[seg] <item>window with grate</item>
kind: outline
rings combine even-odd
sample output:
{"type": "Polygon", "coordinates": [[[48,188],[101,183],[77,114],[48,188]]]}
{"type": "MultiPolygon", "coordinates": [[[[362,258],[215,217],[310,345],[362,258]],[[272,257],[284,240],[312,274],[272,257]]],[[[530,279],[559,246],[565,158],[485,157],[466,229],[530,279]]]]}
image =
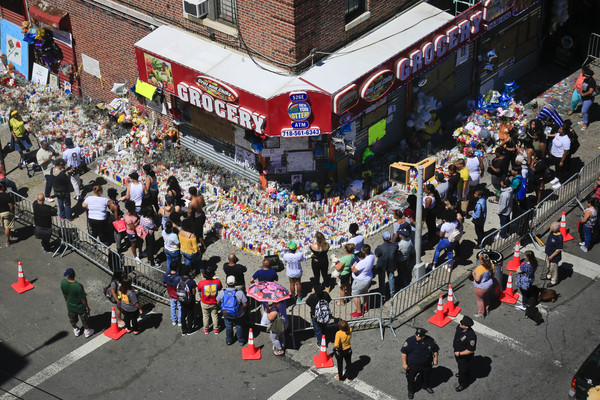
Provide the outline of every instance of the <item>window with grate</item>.
{"type": "Polygon", "coordinates": [[[217,11],[218,19],[231,23],[235,23],[235,0],[217,0],[217,11]]]}
{"type": "Polygon", "coordinates": [[[345,22],[348,23],[355,19],[366,11],[366,0],[345,0],[345,22]]]}

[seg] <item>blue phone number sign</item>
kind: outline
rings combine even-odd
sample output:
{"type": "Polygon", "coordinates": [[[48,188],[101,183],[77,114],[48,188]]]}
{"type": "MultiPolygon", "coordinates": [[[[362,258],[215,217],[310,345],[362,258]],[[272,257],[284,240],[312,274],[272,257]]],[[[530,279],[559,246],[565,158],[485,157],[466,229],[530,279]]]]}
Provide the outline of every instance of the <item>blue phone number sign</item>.
{"type": "Polygon", "coordinates": [[[313,136],[317,136],[321,134],[320,128],[312,128],[308,129],[285,129],[281,131],[281,136],[284,137],[294,137],[313,136]]]}

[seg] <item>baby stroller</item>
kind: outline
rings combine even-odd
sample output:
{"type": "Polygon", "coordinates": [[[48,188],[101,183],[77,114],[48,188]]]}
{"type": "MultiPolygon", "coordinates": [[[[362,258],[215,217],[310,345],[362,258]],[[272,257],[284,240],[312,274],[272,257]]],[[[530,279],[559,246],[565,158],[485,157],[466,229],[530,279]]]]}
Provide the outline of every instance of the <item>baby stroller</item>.
{"type": "Polygon", "coordinates": [[[23,151],[19,151],[20,157],[19,166],[19,170],[25,168],[27,172],[27,176],[30,177],[34,176],[35,172],[42,170],[41,166],[37,164],[36,154],[38,150],[36,148],[35,150],[23,151]]]}

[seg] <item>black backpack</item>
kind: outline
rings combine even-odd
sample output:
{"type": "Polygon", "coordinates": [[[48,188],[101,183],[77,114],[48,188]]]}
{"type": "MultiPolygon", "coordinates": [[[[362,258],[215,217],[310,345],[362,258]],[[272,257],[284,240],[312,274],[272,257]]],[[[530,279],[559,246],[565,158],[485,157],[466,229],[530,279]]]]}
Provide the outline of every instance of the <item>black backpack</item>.
{"type": "Polygon", "coordinates": [[[574,129],[569,129],[568,136],[571,142],[570,147],[569,153],[570,155],[574,155],[580,147],[580,143],[578,139],[578,136],[574,129]]]}
{"type": "Polygon", "coordinates": [[[187,282],[191,279],[187,279],[184,281],[185,280],[180,280],[180,281],[177,285],[176,289],[177,297],[178,301],[183,304],[190,304],[192,300],[192,292],[187,284],[187,282]]]}

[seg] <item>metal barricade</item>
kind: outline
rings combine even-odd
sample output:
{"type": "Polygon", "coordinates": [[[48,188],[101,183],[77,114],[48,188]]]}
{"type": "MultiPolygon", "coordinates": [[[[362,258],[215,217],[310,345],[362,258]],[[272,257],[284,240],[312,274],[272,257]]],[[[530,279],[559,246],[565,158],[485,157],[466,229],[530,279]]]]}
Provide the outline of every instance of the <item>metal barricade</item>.
{"type": "Polygon", "coordinates": [[[593,63],[600,61],[600,35],[595,33],[591,33],[588,45],[588,49],[587,53],[586,64],[590,58],[593,63]]]}
{"type": "MultiPolygon", "coordinates": [[[[381,340],[383,340],[383,297],[381,293],[374,292],[362,295],[358,295],[333,298],[329,304],[332,315],[331,325],[340,319],[344,319],[350,324],[364,328],[374,323],[378,325],[380,332],[381,340]],[[362,316],[355,317],[350,314],[355,311],[355,304],[354,299],[363,298],[362,303],[366,305],[366,311],[363,311],[362,316]]],[[[295,348],[295,333],[313,329],[310,307],[304,302],[300,302],[292,305],[288,313],[291,323],[292,334],[295,348]]]]}
{"type": "Polygon", "coordinates": [[[581,202],[581,195],[594,185],[600,175],[600,154],[593,159],[582,167],[579,173],[578,185],[577,192],[577,201],[579,205],[582,209],[586,209],[581,202]]]}
{"type": "MultiPolygon", "coordinates": [[[[162,278],[166,272],[159,268],[145,263],[128,256],[122,254],[121,258],[123,271],[132,279],[133,286],[153,296],[152,297],[162,301],[169,301],[169,297],[165,286],[162,282],[162,278]]],[[[112,249],[110,251],[116,254],[112,249]]]]}
{"type": "Polygon", "coordinates": [[[532,209],[527,211],[498,229],[497,229],[482,239],[480,246],[481,249],[492,250],[501,252],[514,245],[517,240],[522,240],[525,236],[530,235],[535,210],[532,209]]]}
{"type": "Polygon", "coordinates": [[[449,262],[444,263],[402,289],[391,299],[389,322],[388,324],[396,338],[396,334],[392,323],[402,315],[423,301],[431,296],[439,290],[445,288],[450,282],[452,271],[448,268],[449,262]]]}
{"type": "Polygon", "coordinates": [[[561,212],[563,208],[572,202],[577,200],[579,181],[579,172],[570,178],[559,188],[555,190],[541,201],[535,208],[535,214],[533,223],[531,227],[531,234],[535,235],[539,227],[543,226],[551,220],[557,213],[561,212]]]}
{"type": "Polygon", "coordinates": [[[111,251],[108,247],[85,231],[81,229],[71,222],[66,220],[60,220],[62,242],[64,249],[61,255],[62,257],[69,248],[76,252],[91,262],[107,272],[112,273],[113,271],[109,266],[109,254],[111,251]]]}
{"type": "MultiPolygon", "coordinates": [[[[29,226],[34,226],[34,214],[33,207],[34,201],[24,197],[17,193],[11,191],[10,194],[14,200],[15,217],[18,221],[24,225],[29,226]]],[[[57,215],[51,218],[52,224],[51,226],[52,236],[55,239],[61,239],[60,220],[57,215]]]]}

